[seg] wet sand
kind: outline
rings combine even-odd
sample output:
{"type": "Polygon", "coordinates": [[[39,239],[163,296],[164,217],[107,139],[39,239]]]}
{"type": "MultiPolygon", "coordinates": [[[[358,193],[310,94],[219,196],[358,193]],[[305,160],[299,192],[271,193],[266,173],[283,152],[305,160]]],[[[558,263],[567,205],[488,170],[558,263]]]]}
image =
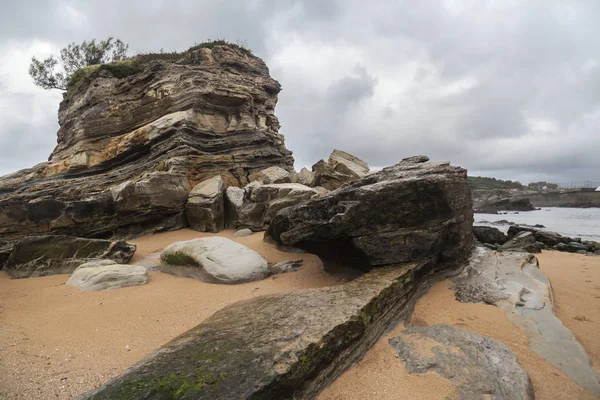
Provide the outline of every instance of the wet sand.
{"type": "MultiPolygon", "coordinates": [[[[527,336],[510,322],[501,309],[491,305],[458,303],[450,286],[450,281],[444,281],[437,284],[417,302],[411,323],[422,326],[448,324],[495,339],[507,345],[517,356],[519,363],[527,370],[534,387],[536,399],[548,400],[597,399],[594,395],[579,386],[570,378],[531,350],[527,336]]],[[[571,329],[590,356],[593,364],[597,369],[600,344],[597,333],[600,329],[600,257],[553,252],[545,252],[539,257],[541,269],[550,277],[554,291],[557,314],[566,326],[571,329]]],[[[368,398],[387,399],[446,399],[450,383],[434,372],[431,379],[414,379],[415,375],[409,375],[387,341],[404,328],[399,326],[390,334],[381,338],[362,360],[346,372],[329,388],[320,395],[319,400],[356,400],[368,398]]]]}
{"type": "MultiPolygon", "coordinates": [[[[195,326],[221,308],[238,301],[271,293],[339,284],[342,280],[324,274],[318,257],[308,254],[294,254],[279,252],[273,246],[262,241],[263,233],[241,238],[232,238],[233,231],[224,231],[218,235],[228,237],[257,251],[269,262],[297,259],[304,259],[304,265],[299,271],[271,277],[261,281],[238,285],[215,285],[151,271],[149,285],[99,292],[81,292],[76,288],[64,286],[70,275],[13,280],[4,272],[0,272],[0,399],[69,399],[95,387],[121,372],[176,336],[195,326]]],[[[139,246],[132,263],[160,250],[173,242],[214,235],[187,230],[181,230],[133,240],[139,246]]]]}

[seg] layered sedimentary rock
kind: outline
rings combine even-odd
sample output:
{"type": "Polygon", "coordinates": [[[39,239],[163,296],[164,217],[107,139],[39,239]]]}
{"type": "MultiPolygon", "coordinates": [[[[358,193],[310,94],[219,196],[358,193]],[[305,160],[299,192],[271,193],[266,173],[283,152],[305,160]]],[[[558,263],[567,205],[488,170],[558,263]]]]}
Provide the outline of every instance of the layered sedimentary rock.
{"type": "Polygon", "coordinates": [[[340,188],[343,184],[351,182],[364,177],[369,172],[369,168],[366,162],[349,153],[336,149],[331,154],[327,161],[321,160],[315,164],[312,168],[314,175],[315,185],[324,187],[329,190],[334,190],[340,188]]]}
{"type": "Polygon", "coordinates": [[[112,399],[119,398],[140,399],[177,398],[188,399],[312,399],[335,379],[348,367],[361,358],[367,350],[390,325],[409,318],[416,298],[443,274],[433,276],[431,266],[423,263],[411,263],[372,271],[352,282],[338,286],[268,295],[237,303],[220,310],[201,324],[173,340],[116,378],[94,391],[83,395],[81,399],[112,399]]]}
{"type": "Polygon", "coordinates": [[[270,77],[268,69],[262,60],[234,47],[217,46],[182,53],[180,60],[155,60],[135,65],[134,71],[123,76],[102,68],[96,69],[66,94],[59,111],[58,144],[47,163],[0,178],[0,238],[11,241],[27,235],[50,232],[90,237],[123,236],[184,226],[184,211],[188,192],[193,185],[219,174],[227,185],[245,185],[251,173],[273,166],[292,171],[293,158],[285,146],[274,111],[280,84],[270,77]]]}
{"type": "Polygon", "coordinates": [[[504,199],[490,203],[483,204],[481,207],[476,208],[475,212],[479,213],[496,214],[500,211],[531,211],[536,209],[530,202],[529,198],[519,198],[517,199],[504,199]]]}
{"type": "Polygon", "coordinates": [[[111,260],[100,260],[102,261],[86,263],[82,265],[75,270],[65,285],[70,286],[74,286],[83,291],[98,291],[115,289],[146,284],[148,281],[148,276],[147,269],[141,266],[135,265],[126,265],[118,264],[111,260]]]}
{"type": "Polygon", "coordinates": [[[136,245],[127,243],[123,241],[113,241],[98,239],[89,239],[58,235],[54,236],[46,235],[28,237],[16,243],[6,262],[5,269],[12,277],[23,278],[70,273],[81,265],[90,261],[108,259],[125,265],[133,256],[136,250],[136,245]]]}
{"type": "Polygon", "coordinates": [[[375,267],[419,260],[431,260],[437,262],[458,262],[468,255],[472,245],[472,226],[473,220],[471,194],[464,169],[444,163],[430,163],[421,158],[411,158],[345,186],[321,197],[281,210],[273,219],[266,233],[266,240],[274,240],[277,244],[293,246],[318,255],[329,270],[337,266],[350,267],[365,271],[375,267]]]}

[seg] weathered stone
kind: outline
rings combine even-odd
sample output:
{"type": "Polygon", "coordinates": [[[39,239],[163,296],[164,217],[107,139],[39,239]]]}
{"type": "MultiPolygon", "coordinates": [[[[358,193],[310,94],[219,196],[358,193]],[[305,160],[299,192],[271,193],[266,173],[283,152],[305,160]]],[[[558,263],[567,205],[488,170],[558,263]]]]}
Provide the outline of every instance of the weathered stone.
{"type": "Polygon", "coordinates": [[[225,188],[221,176],[216,176],[195,186],[189,194],[188,200],[186,206],[186,216],[189,224],[192,229],[203,232],[218,232],[225,228],[224,201],[224,192],[225,188]]]}
{"type": "Polygon", "coordinates": [[[448,325],[437,325],[424,327],[410,326],[404,329],[399,336],[391,339],[390,343],[411,374],[420,374],[432,371],[449,380],[456,390],[456,398],[465,399],[514,400],[531,400],[535,398],[532,384],[526,371],[520,366],[514,353],[503,344],[495,340],[448,325]]]}
{"type": "Polygon", "coordinates": [[[413,156],[405,158],[401,160],[401,163],[422,163],[430,161],[430,159],[428,156],[420,155],[416,155],[418,156],[413,156]]]}
{"type": "Polygon", "coordinates": [[[121,237],[183,227],[188,187],[220,174],[227,186],[247,184],[249,174],[272,166],[292,170],[293,159],[278,131],[279,123],[274,113],[281,85],[270,77],[268,69],[262,60],[232,46],[215,46],[211,49],[201,48],[182,53],[179,59],[140,60],[129,77],[115,76],[105,67],[96,68],[65,96],[59,110],[58,143],[48,162],[0,178],[0,238],[12,242],[29,235],[52,233],[88,237],[121,237]],[[148,171],[163,174],[143,177],[148,171]]]}
{"type": "Polygon", "coordinates": [[[161,252],[161,271],[181,276],[195,278],[211,283],[235,284],[264,279],[270,274],[267,262],[256,252],[245,246],[223,237],[211,237],[173,243],[161,252]]]}
{"type": "Polygon", "coordinates": [[[537,242],[533,232],[524,231],[519,233],[513,238],[507,242],[498,249],[501,251],[513,251],[520,252],[541,253],[541,247],[537,242]]]}
{"type": "Polygon", "coordinates": [[[316,178],[314,173],[306,168],[302,168],[300,172],[292,174],[292,183],[297,183],[310,187],[314,187],[316,182],[316,178]]]}
{"type": "Polygon", "coordinates": [[[277,274],[282,274],[296,271],[301,268],[303,264],[303,260],[301,259],[299,260],[293,260],[283,261],[274,265],[269,267],[270,272],[274,275],[277,274]]]}
{"type": "Polygon", "coordinates": [[[148,281],[147,269],[141,266],[133,265],[109,264],[104,259],[105,263],[86,263],[77,268],[66,283],[67,286],[74,286],[83,291],[97,291],[115,289],[146,284],[148,281]]]}
{"type": "Polygon", "coordinates": [[[494,244],[504,244],[508,239],[507,235],[502,232],[496,228],[484,226],[473,226],[473,233],[479,242],[483,243],[494,244]]]}
{"type": "Polygon", "coordinates": [[[442,275],[432,276],[434,266],[417,263],[374,270],[352,282],[337,286],[268,295],[237,303],[222,309],[196,327],[173,340],[119,376],[94,391],[84,395],[82,399],[111,399],[127,397],[131,400],[167,397],[176,392],[181,398],[190,399],[312,399],[347,368],[362,357],[367,350],[391,324],[407,320],[410,316],[415,299],[442,275]]]}
{"type": "Polygon", "coordinates": [[[567,243],[571,241],[571,239],[567,237],[561,235],[555,232],[545,231],[540,230],[535,233],[536,241],[541,242],[550,247],[555,246],[560,243],[567,243]]]}
{"type": "Polygon", "coordinates": [[[68,236],[51,236],[34,236],[28,237],[16,243],[6,263],[5,270],[14,278],[24,278],[60,274],[71,273],[79,266],[90,261],[104,259],[109,259],[122,264],[127,263],[132,257],[136,249],[136,245],[127,243],[123,241],[112,241],[97,239],[87,239],[68,236]]]}
{"type": "Polygon", "coordinates": [[[246,228],[244,229],[239,230],[233,234],[233,237],[242,237],[251,236],[254,232],[251,230],[246,228]]]}
{"type": "Polygon", "coordinates": [[[265,184],[291,183],[291,176],[290,172],[282,168],[274,166],[249,175],[249,181],[259,181],[265,184]]]}
{"type": "Polygon", "coordinates": [[[238,215],[244,203],[244,199],[245,193],[244,189],[236,187],[228,187],[225,192],[225,224],[226,228],[237,228],[238,215]]]}
{"type": "Polygon", "coordinates": [[[294,246],[318,255],[323,261],[326,268],[330,270],[339,266],[356,268],[365,272],[375,267],[419,260],[436,260],[454,262],[467,259],[473,243],[472,227],[473,217],[470,190],[464,169],[444,163],[424,163],[412,164],[400,163],[357,181],[327,195],[281,210],[272,221],[266,233],[276,244],[294,246]]]}
{"type": "Polygon", "coordinates": [[[257,231],[266,229],[274,216],[278,211],[284,208],[295,205],[314,196],[318,192],[314,189],[297,183],[287,183],[289,184],[247,185],[244,189],[245,193],[244,202],[237,212],[237,227],[245,227],[257,231]]]}
{"type": "Polygon", "coordinates": [[[529,345],[533,351],[558,368],[580,385],[600,397],[600,377],[591,366],[588,355],[572,333],[554,313],[553,297],[550,283],[546,275],[540,269],[536,258],[532,254],[517,252],[500,253],[487,251],[477,247],[469,264],[460,275],[453,279],[457,297],[461,301],[486,302],[497,306],[504,310],[507,318],[529,337],[529,345]],[[478,296],[469,295],[469,287],[479,288],[478,296]]]}
{"type": "Polygon", "coordinates": [[[331,154],[327,162],[321,160],[312,167],[315,177],[315,185],[324,187],[329,190],[334,190],[340,188],[343,184],[351,182],[366,176],[369,171],[367,163],[355,156],[343,151],[335,149],[331,154]]]}

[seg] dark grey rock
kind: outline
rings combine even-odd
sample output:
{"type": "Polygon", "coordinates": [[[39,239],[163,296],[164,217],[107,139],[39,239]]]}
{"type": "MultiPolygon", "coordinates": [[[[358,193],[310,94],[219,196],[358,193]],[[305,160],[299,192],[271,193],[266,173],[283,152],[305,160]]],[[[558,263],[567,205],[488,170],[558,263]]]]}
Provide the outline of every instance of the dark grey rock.
{"type": "Polygon", "coordinates": [[[535,210],[535,207],[533,206],[528,198],[512,199],[508,198],[497,201],[491,203],[487,203],[477,208],[474,212],[479,213],[498,214],[499,211],[530,211],[535,210]]]}
{"type": "Polygon", "coordinates": [[[128,263],[135,253],[136,245],[121,241],[113,241],[98,239],[88,239],[69,236],[30,236],[16,243],[5,265],[5,269],[13,278],[25,278],[50,275],[71,273],[82,264],[96,260],[107,259],[122,264],[128,263]]]}
{"type": "Polygon", "coordinates": [[[448,379],[455,387],[457,398],[468,400],[488,399],[493,400],[531,400],[535,399],[533,387],[525,370],[520,366],[514,353],[503,344],[495,340],[448,325],[437,325],[426,327],[408,326],[399,337],[391,338],[390,342],[411,374],[432,371],[448,379]]]}
{"type": "Polygon", "coordinates": [[[481,226],[473,226],[473,233],[477,239],[482,243],[497,244],[501,245],[505,243],[508,239],[507,235],[498,229],[493,227],[481,226]]]}
{"type": "Polygon", "coordinates": [[[483,245],[484,247],[489,249],[492,250],[498,250],[500,246],[487,243],[484,243],[483,245]]]}
{"type": "Polygon", "coordinates": [[[541,246],[537,242],[533,232],[522,231],[513,238],[499,248],[500,252],[501,251],[527,252],[532,253],[541,253],[541,246]]]}
{"type": "Polygon", "coordinates": [[[444,163],[427,163],[411,164],[401,163],[395,166],[386,168],[328,194],[282,210],[275,216],[265,235],[276,243],[300,248],[319,256],[328,270],[334,270],[339,267],[350,267],[363,271],[376,267],[418,260],[438,260],[442,262],[460,262],[468,257],[473,244],[472,225],[473,218],[470,190],[464,169],[444,163]]]}

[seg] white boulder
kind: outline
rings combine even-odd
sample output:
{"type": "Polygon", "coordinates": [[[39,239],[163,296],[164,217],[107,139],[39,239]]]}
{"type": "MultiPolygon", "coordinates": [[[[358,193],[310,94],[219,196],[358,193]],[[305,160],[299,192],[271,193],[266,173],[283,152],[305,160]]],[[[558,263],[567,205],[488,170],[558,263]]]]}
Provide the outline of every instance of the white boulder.
{"type": "Polygon", "coordinates": [[[256,252],[245,246],[223,237],[209,237],[174,243],[163,250],[161,254],[161,271],[175,275],[199,279],[209,283],[234,284],[261,280],[270,275],[267,262],[256,252]]]}

